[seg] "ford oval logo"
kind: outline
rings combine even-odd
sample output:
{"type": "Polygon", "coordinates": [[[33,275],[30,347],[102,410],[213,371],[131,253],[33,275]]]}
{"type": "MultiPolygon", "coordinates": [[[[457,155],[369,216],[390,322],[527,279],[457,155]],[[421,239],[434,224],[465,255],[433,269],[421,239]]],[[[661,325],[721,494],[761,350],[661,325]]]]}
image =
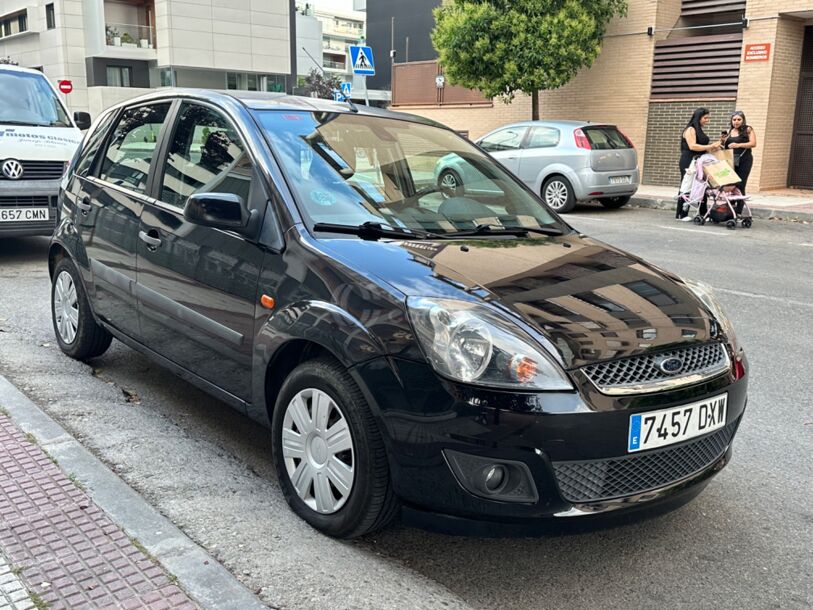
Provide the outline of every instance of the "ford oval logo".
{"type": "Polygon", "coordinates": [[[673,375],[678,373],[684,368],[684,363],[682,359],[677,357],[665,357],[657,360],[656,363],[657,368],[662,372],[666,374],[673,375]]]}

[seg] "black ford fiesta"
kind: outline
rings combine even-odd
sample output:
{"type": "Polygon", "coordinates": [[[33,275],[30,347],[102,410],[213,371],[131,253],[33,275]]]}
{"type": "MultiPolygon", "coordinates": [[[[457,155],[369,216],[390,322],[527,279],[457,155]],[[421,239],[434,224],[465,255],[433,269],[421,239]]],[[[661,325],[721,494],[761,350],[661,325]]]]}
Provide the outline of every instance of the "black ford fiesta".
{"type": "Polygon", "coordinates": [[[103,113],[89,132],[61,184],[61,217],[49,250],[53,322],[60,348],[72,358],[87,359],[102,355],[115,337],[270,428],[276,468],[283,492],[293,510],[314,527],[334,537],[356,537],[383,527],[401,511],[464,524],[503,522],[532,525],[546,519],[592,520],[599,514],[627,515],[671,508],[692,499],[730,459],[732,441],[746,406],[747,363],[729,322],[710,291],[573,230],[512,175],[476,147],[449,130],[422,119],[349,104],[274,95],[167,90],[131,101],[103,113]],[[447,191],[437,178],[438,163],[451,155],[468,167],[469,182],[447,191]]]}

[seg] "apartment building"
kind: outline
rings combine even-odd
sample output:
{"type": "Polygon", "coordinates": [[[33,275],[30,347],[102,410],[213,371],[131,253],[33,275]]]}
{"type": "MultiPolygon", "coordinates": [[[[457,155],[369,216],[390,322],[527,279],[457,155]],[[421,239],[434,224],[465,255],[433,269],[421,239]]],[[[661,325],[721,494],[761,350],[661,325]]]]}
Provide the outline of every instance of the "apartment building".
{"type": "Polygon", "coordinates": [[[72,110],[89,110],[93,115],[113,103],[137,95],[145,89],[166,86],[197,87],[267,91],[285,91],[294,86],[296,77],[295,14],[292,0],[231,0],[228,4],[210,0],[0,0],[0,56],[7,56],[21,65],[40,69],[53,81],[70,80],[75,88],[67,99],[72,110]]]}
{"type": "MultiPolygon", "coordinates": [[[[695,107],[705,106],[712,111],[712,123],[707,133],[718,136],[734,109],[742,109],[758,137],[754,166],[749,181],[749,191],[793,187],[813,188],[813,0],[629,0],[628,16],[612,21],[603,42],[602,52],[591,68],[584,70],[565,87],[540,93],[539,110],[542,119],[583,119],[617,124],[636,143],[645,183],[678,186],[679,136],[695,107]]],[[[519,97],[510,105],[484,98],[478,92],[447,86],[438,89],[436,78],[443,70],[433,60],[393,65],[393,107],[426,116],[476,137],[500,125],[531,118],[530,97],[519,97]]],[[[383,25],[377,35],[389,36],[383,25]]]]}

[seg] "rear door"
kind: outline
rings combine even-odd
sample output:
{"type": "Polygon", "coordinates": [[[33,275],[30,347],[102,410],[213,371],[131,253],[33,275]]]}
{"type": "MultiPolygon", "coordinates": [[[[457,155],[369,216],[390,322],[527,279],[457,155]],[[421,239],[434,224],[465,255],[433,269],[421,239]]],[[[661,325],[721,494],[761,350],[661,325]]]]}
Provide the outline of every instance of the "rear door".
{"type": "Polygon", "coordinates": [[[93,167],[83,167],[83,159],[77,167],[79,176],[72,198],[76,209],[76,225],[83,241],[92,278],[90,296],[95,314],[134,339],[140,336],[135,295],[137,242],[139,219],[143,208],[150,200],[148,193],[150,175],[155,163],[156,151],[172,102],[155,102],[126,109],[120,115],[112,132],[107,138],[99,141],[101,154],[86,159],[93,167]]]}
{"type": "Polygon", "coordinates": [[[562,135],[560,130],[554,127],[544,126],[535,126],[530,129],[523,149],[520,154],[520,159],[518,175],[523,182],[530,187],[534,188],[539,175],[550,164],[560,159],[561,151],[559,147],[562,135]]]}
{"type": "Polygon", "coordinates": [[[254,239],[232,232],[189,223],[183,216],[183,208],[187,198],[194,193],[213,192],[238,194],[260,216],[264,215],[268,199],[263,182],[234,124],[217,108],[185,101],[179,108],[176,123],[167,144],[163,172],[157,172],[154,199],[145,204],[138,233],[138,304],[145,345],[159,354],[241,399],[250,399],[251,362],[257,285],[265,250],[254,239]]]}
{"type": "Polygon", "coordinates": [[[615,126],[607,125],[587,126],[582,129],[591,145],[590,161],[592,170],[599,172],[628,171],[634,170],[637,166],[637,154],[632,144],[615,126]]]}

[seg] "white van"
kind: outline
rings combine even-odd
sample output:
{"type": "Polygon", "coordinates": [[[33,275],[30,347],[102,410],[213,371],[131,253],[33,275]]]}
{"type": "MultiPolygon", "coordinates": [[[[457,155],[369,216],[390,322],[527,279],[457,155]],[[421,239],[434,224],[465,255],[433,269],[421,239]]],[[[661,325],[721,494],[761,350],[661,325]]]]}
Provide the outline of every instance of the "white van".
{"type": "Polygon", "coordinates": [[[41,72],[0,63],[0,237],[15,235],[51,235],[57,219],[56,202],[62,176],[66,166],[74,154],[82,138],[81,129],[87,129],[91,123],[88,113],[76,113],[74,119],[70,118],[55,89],[41,72]]]}

